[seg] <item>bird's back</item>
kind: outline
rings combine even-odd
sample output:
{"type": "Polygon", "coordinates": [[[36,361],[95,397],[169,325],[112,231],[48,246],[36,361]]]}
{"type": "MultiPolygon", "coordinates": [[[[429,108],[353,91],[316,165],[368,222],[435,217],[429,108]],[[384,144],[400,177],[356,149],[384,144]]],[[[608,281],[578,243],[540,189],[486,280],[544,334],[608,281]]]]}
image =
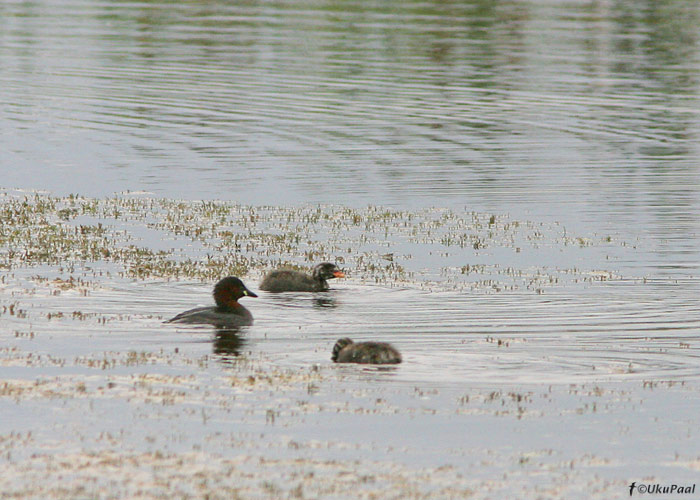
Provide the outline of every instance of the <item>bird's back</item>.
{"type": "Polygon", "coordinates": [[[239,305],[235,311],[222,311],[216,307],[201,307],[192,309],[179,314],[167,321],[167,323],[202,324],[208,324],[225,327],[229,326],[244,326],[251,325],[253,321],[252,314],[245,308],[239,305]]]}
{"type": "Polygon", "coordinates": [[[359,343],[351,343],[343,346],[336,344],[336,349],[334,349],[334,361],[341,363],[383,364],[396,364],[402,362],[401,353],[388,343],[380,342],[361,342],[359,343]]]}
{"type": "Polygon", "coordinates": [[[262,280],[259,287],[262,290],[270,292],[290,292],[294,291],[309,292],[324,291],[328,286],[324,287],[324,282],[319,281],[304,273],[292,270],[277,270],[269,273],[262,280]]]}

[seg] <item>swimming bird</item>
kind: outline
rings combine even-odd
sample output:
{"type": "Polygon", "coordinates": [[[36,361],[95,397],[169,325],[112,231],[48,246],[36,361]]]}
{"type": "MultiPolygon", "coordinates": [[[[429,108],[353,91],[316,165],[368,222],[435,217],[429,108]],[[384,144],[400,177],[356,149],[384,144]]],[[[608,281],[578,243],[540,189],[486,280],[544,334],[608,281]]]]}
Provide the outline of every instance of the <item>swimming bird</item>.
{"type": "Polygon", "coordinates": [[[272,292],[316,292],[329,290],[327,280],[346,276],[335,264],[325,262],[319,264],[314,267],[311,275],[299,271],[289,270],[278,270],[272,271],[264,277],[259,286],[261,290],[272,292]]]}
{"type": "Polygon", "coordinates": [[[331,359],[335,362],[340,363],[384,364],[397,364],[402,362],[401,353],[388,343],[380,342],[362,342],[356,343],[348,338],[340,338],[334,346],[331,359]]]}
{"type": "Polygon", "coordinates": [[[216,306],[195,308],[181,313],[166,321],[166,323],[209,324],[225,328],[252,325],[254,316],[245,307],[238,303],[238,299],[245,296],[252,297],[258,296],[247,288],[238,277],[226,277],[215,284],[213,295],[216,306]]]}

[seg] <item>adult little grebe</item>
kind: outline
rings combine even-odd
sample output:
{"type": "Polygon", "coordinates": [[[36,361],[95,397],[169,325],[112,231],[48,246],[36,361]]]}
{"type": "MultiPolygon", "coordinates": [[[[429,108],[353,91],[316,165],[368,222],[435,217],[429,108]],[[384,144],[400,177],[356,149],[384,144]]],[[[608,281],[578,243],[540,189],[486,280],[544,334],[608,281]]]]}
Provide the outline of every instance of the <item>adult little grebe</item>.
{"type": "Polygon", "coordinates": [[[336,278],[345,277],[345,274],[334,264],[325,262],[317,265],[313,268],[312,275],[297,271],[291,270],[280,270],[272,271],[265,276],[260,284],[260,289],[269,292],[291,292],[295,291],[304,292],[316,292],[329,290],[328,284],[326,280],[336,278]]]}
{"type": "Polygon", "coordinates": [[[240,279],[236,277],[226,277],[215,284],[213,294],[216,306],[195,308],[181,313],[166,321],[166,323],[210,324],[221,327],[231,327],[252,325],[253,321],[252,315],[245,307],[238,303],[238,299],[245,296],[256,297],[258,296],[246,288],[240,279]]]}

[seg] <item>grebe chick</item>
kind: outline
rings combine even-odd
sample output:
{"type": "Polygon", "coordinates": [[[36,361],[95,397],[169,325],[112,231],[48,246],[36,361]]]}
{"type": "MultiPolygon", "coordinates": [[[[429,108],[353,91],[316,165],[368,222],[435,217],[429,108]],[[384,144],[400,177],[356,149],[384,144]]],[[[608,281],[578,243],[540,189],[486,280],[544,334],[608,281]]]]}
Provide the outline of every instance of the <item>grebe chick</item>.
{"type": "Polygon", "coordinates": [[[263,279],[260,284],[260,289],[265,291],[277,293],[282,292],[317,292],[329,290],[327,280],[346,276],[335,264],[325,262],[315,266],[311,275],[298,271],[290,270],[277,270],[269,272],[263,279]]]}
{"type": "Polygon", "coordinates": [[[341,338],[336,343],[334,347],[331,359],[335,362],[340,363],[384,364],[397,364],[402,362],[401,353],[388,343],[380,342],[360,342],[356,343],[348,338],[341,338]]]}

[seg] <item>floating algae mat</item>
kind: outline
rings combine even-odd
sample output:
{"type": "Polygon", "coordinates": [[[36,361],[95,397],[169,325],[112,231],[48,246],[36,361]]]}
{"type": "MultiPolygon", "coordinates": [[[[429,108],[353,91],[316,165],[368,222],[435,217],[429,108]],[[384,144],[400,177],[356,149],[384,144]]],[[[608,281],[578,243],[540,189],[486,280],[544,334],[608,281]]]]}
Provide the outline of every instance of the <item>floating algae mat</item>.
{"type": "Polygon", "coordinates": [[[282,207],[155,199],[131,193],[104,199],[3,191],[0,198],[0,489],[9,498],[483,498],[523,496],[606,498],[628,494],[631,481],[693,481],[697,474],[699,359],[697,333],[700,320],[693,293],[679,293],[672,282],[648,279],[633,265],[644,246],[612,234],[571,234],[561,224],[512,219],[509,215],[433,208],[411,211],[371,206],[359,209],[333,205],[282,207]],[[239,276],[260,298],[242,298],[256,321],[236,332],[162,323],[182,310],[211,303],[212,284],[227,274],[239,276]],[[259,292],[257,285],[264,272],[282,265],[307,270],[320,261],[336,262],[348,277],[331,281],[331,291],[316,294],[259,292]],[[389,367],[334,365],[330,359],[332,346],[340,338],[389,341],[402,352],[404,363],[389,367]]]}

